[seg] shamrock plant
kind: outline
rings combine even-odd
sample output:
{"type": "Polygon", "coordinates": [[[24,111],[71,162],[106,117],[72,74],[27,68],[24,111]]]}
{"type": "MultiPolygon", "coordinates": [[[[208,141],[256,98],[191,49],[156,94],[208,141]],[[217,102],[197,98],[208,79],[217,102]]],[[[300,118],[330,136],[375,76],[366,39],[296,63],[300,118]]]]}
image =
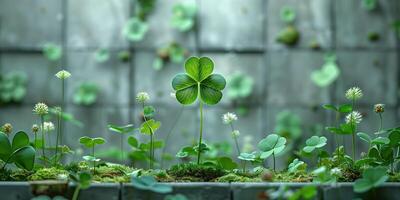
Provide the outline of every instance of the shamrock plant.
{"type": "Polygon", "coordinates": [[[14,103],[19,103],[23,100],[26,95],[27,89],[26,90],[27,84],[27,75],[24,73],[16,71],[14,71],[6,74],[2,73],[1,75],[0,73],[0,104],[4,103],[6,103],[4,104],[16,102],[14,103]]]}
{"type": "Polygon", "coordinates": [[[103,63],[110,59],[110,53],[108,49],[104,48],[98,48],[100,49],[96,50],[95,55],[95,61],[99,63],[103,63]]]}
{"type": "Polygon", "coordinates": [[[95,163],[100,161],[100,159],[95,157],[95,146],[106,143],[105,139],[104,139],[100,137],[92,138],[86,136],[79,138],[79,142],[86,147],[86,148],[91,149],[91,155],[83,156],[83,159],[89,162],[92,162],[93,166],[93,174],[95,174],[96,165],[97,164],[95,163]]]}
{"type": "Polygon", "coordinates": [[[233,101],[243,99],[249,97],[253,91],[254,85],[254,81],[252,77],[245,74],[241,72],[237,71],[230,75],[227,79],[227,97],[233,101]]]}
{"type": "Polygon", "coordinates": [[[30,144],[28,135],[24,131],[20,131],[14,134],[11,144],[8,137],[4,132],[0,132],[0,158],[4,163],[2,169],[8,164],[14,163],[17,167],[28,170],[32,170],[34,166],[35,156],[36,152],[34,148],[30,144]]]}
{"type": "Polygon", "coordinates": [[[58,61],[62,57],[63,51],[62,53],[62,49],[59,45],[52,43],[46,43],[43,47],[43,53],[46,58],[50,61],[58,61]]]}
{"type": "Polygon", "coordinates": [[[85,172],[82,172],[78,174],[70,174],[69,176],[70,178],[76,185],[73,195],[72,200],[78,200],[80,190],[84,190],[90,187],[91,182],[92,178],[92,177],[89,173],[85,172]]]}
{"type": "Polygon", "coordinates": [[[260,157],[261,159],[265,159],[271,156],[272,154],[273,160],[273,169],[275,172],[275,157],[284,150],[284,149],[286,145],[286,139],[276,134],[270,134],[265,138],[260,141],[257,146],[260,149],[261,153],[260,157]]]}
{"type": "Polygon", "coordinates": [[[255,152],[249,153],[242,152],[244,153],[240,153],[240,156],[239,154],[238,159],[242,160],[243,162],[243,172],[246,172],[246,162],[256,162],[259,156],[259,153],[255,152]]]}
{"type": "Polygon", "coordinates": [[[141,19],[137,17],[130,18],[123,28],[122,33],[125,38],[130,41],[135,42],[143,40],[146,33],[148,32],[149,28],[148,24],[141,19]]]}
{"type": "Polygon", "coordinates": [[[134,187],[141,190],[146,190],[151,191],[157,193],[162,193],[160,194],[168,193],[172,192],[172,186],[158,183],[154,177],[152,176],[143,176],[139,177],[135,176],[132,176],[131,182],[133,186],[134,187]]]}
{"type": "MultiPolygon", "coordinates": [[[[186,73],[179,74],[174,77],[172,81],[172,86],[176,93],[176,98],[181,104],[186,105],[192,104],[199,97],[200,122],[199,147],[202,143],[203,127],[203,104],[214,105],[218,103],[221,99],[223,95],[221,91],[225,88],[226,82],[223,76],[218,74],[212,74],[214,67],[214,63],[210,58],[206,57],[190,57],[185,63],[185,69],[186,73]]],[[[198,151],[197,163],[200,164],[201,151],[198,151]]]]}
{"type": "Polygon", "coordinates": [[[151,170],[153,167],[155,158],[154,157],[154,149],[155,151],[154,145],[154,141],[155,133],[159,128],[161,126],[161,122],[151,119],[154,115],[155,111],[154,107],[150,106],[146,106],[146,103],[150,98],[147,92],[139,92],[136,97],[137,102],[142,105],[143,113],[143,117],[144,121],[141,125],[140,127],[140,131],[142,134],[149,135],[150,137],[150,146],[149,151],[150,149],[149,155],[150,153],[149,160],[149,166],[151,170]]]}
{"type": "Polygon", "coordinates": [[[194,26],[195,22],[195,18],[197,11],[196,3],[193,1],[189,1],[189,2],[185,4],[181,3],[174,5],[172,12],[173,12],[171,23],[172,27],[173,27],[182,32],[185,32],[191,30],[194,26]]]}
{"type": "Polygon", "coordinates": [[[180,44],[176,42],[173,42],[157,50],[157,56],[155,60],[153,62],[153,67],[155,70],[159,70],[163,69],[166,64],[166,63],[171,62],[177,64],[181,64],[184,60],[188,53],[188,50],[185,48],[180,44]]]}
{"type": "Polygon", "coordinates": [[[336,63],[336,55],[329,53],[324,56],[325,62],[321,69],[316,70],[311,73],[311,79],[315,85],[322,88],[326,87],[332,84],[338,78],[340,74],[340,70],[336,63]]]}
{"type": "Polygon", "coordinates": [[[124,145],[123,147],[124,135],[125,135],[133,131],[134,129],[133,124],[129,124],[124,126],[118,126],[113,124],[109,124],[108,127],[109,130],[116,133],[120,134],[120,152],[121,154],[120,159],[123,160],[124,158],[124,145]]]}
{"type": "Polygon", "coordinates": [[[305,171],[307,167],[307,164],[306,163],[302,161],[297,158],[293,160],[288,166],[288,172],[293,173],[294,173],[298,171],[305,171]]]}
{"type": "Polygon", "coordinates": [[[310,153],[317,149],[324,147],[327,143],[327,138],[322,136],[321,137],[317,136],[313,136],[306,140],[306,145],[303,149],[304,152],[309,153],[310,153]]]}
{"type": "Polygon", "coordinates": [[[389,177],[386,174],[387,169],[383,167],[376,167],[374,168],[370,168],[366,169],[363,173],[362,178],[359,179],[355,181],[354,186],[354,191],[358,193],[361,193],[377,187],[381,185],[388,180],[389,177]]]}

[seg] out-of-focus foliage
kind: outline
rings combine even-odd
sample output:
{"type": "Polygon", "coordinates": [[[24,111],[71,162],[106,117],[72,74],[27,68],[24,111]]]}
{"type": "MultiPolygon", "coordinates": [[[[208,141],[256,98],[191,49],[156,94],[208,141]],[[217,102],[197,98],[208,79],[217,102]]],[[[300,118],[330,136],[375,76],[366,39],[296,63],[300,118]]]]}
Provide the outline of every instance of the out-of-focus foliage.
{"type": "Polygon", "coordinates": [[[21,72],[14,71],[6,74],[0,74],[0,104],[3,103],[17,103],[21,102],[26,95],[27,90],[26,88],[27,80],[27,76],[25,73],[21,72]]]}
{"type": "Polygon", "coordinates": [[[168,45],[157,50],[157,56],[155,60],[153,62],[153,68],[156,70],[161,70],[164,66],[169,61],[173,63],[180,64],[184,61],[185,58],[188,54],[188,50],[178,43],[174,42],[173,42],[168,45]]]}
{"type": "Polygon", "coordinates": [[[179,3],[175,5],[174,4],[173,11],[172,9],[173,15],[171,21],[171,26],[182,32],[185,32],[191,30],[194,26],[195,22],[195,18],[197,11],[196,1],[189,1],[189,2],[183,3],[179,3]]]}
{"type": "Polygon", "coordinates": [[[57,45],[53,43],[46,43],[43,47],[43,53],[46,58],[51,61],[58,61],[62,56],[62,50],[61,46],[57,45]]]}
{"type": "Polygon", "coordinates": [[[245,98],[250,96],[253,91],[254,81],[252,77],[245,74],[241,72],[237,71],[229,76],[227,79],[227,97],[231,99],[232,100],[236,100],[245,98]]]}
{"type": "Polygon", "coordinates": [[[105,62],[110,59],[110,54],[109,50],[104,48],[102,48],[98,49],[95,53],[95,58],[96,62],[101,63],[105,62]]]}
{"type": "Polygon", "coordinates": [[[324,58],[325,62],[321,69],[316,70],[311,73],[311,79],[315,85],[316,85],[323,88],[328,86],[334,82],[339,76],[340,74],[340,70],[336,63],[336,56],[333,54],[326,54],[324,58]]]}
{"type": "Polygon", "coordinates": [[[75,104],[87,106],[94,104],[97,100],[97,97],[99,92],[99,88],[97,84],[89,82],[85,82],[81,84],[76,90],[73,97],[73,101],[75,104]]]}

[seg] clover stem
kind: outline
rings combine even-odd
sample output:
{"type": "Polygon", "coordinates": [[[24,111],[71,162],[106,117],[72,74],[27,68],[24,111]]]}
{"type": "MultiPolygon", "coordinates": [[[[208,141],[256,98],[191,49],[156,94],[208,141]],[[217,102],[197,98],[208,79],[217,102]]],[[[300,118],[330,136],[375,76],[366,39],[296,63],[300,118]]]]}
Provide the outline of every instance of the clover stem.
{"type": "MultiPolygon", "coordinates": [[[[340,127],[339,126],[340,112],[336,111],[336,120],[335,118],[336,124],[336,126],[339,130],[340,127]]],[[[335,137],[336,149],[339,145],[339,139],[337,134],[335,134],[334,139],[335,137]]]]}
{"type": "Polygon", "coordinates": [[[94,147],[96,145],[93,144],[92,150],[93,164],[93,176],[95,173],[95,160],[94,147]]]}
{"type": "MultiPolygon", "coordinates": [[[[149,168],[152,169],[153,169],[153,161],[154,157],[153,136],[153,129],[149,126],[151,125],[148,125],[146,116],[145,116],[143,112],[143,116],[145,123],[149,129],[150,131],[150,150],[149,155],[150,153],[149,168]]],[[[143,101],[142,106],[144,112],[145,105],[143,101]]]]}
{"type": "Polygon", "coordinates": [[[243,161],[243,173],[247,172],[246,171],[246,165],[247,161],[243,161]]]}
{"type": "Polygon", "coordinates": [[[381,112],[380,114],[379,112],[380,124],[378,132],[379,134],[382,130],[383,124],[383,120],[381,112]]]}
{"type": "Polygon", "coordinates": [[[274,152],[272,153],[273,159],[273,171],[275,172],[276,167],[275,162],[275,153],[274,152]]]}
{"type": "Polygon", "coordinates": [[[45,166],[47,166],[47,160],[45,154],[45,140],[44,133],[45,135],[44,130],[44,116],[42,115],[40,116],[41,120],[41,125],[42,141],[42,154],[44,161],[45,166]]]}
{"type": "Polygon", "coordinates": [[[57,125],[58,127],[56,139],[56,143],[55,156],[54,163],[53,165],[55,166],[57,162],[58,154],[59,138],[61,134],[61,111],[62,113],[61,108],[57,116],[57,125]]]}
{"type": "Polygon", "coordinates": [[[121,156],[121,160],[122,162],[124,158],[123,143],[123,134],[120,134],[120,146],[121,156]]]}
{"type": "Polygon", "coordinates": [[[198,152],[197,164],[200,164],[200,159],[202,148],[202,141],[203,125],[203,104],[201,100],[200,101],[199,105],[200,115],[200,128],[199,132],[200,130],[199,139],[199,145],[198,143],[199,147],[198,152]]]}
{"type": "Polygon", "coordinates": [[[77,200],[78,198],[79,192],[81,187],[80,184],[77,184],[76,189],[74,191],[73,195],[72,200],[77,200]]]}
{"type": "MultiPolygon", "coordinates": [[[[241,154],[240,149],[237,138],[235,135],[232,135],[232,136],[234,139],[236,147],[236,148],[239,156],[241,154]]],[[[230,126],[233,134],[234,131],[234,128],[233,123],[234,122],[230,123],[230,126]]]]}
{"type": "MultiPolygon", "coordinates": [[[[178,114],[177,117],[176,117],[174,122],[171,127],[167,133],[165,141],[165,144],[162,150],[162,155],[164,155],[165,154],[167,145],[171,134],[180,118],[181,115],[184,109],[184,105],[182,105],[181,109],[180,109],[178,114]]],[[[162,156],[161,159],[161,168],[163,168],[164,160],[164,156],[162,156]]]]}
{"type": "Polygon", "coordinates": [[[352,134],[352,150],[353,164],[355,161],[355,144],[356,146],[355,141],[355,134],[356,128],[353,122],[351,122],[352,134]]]}

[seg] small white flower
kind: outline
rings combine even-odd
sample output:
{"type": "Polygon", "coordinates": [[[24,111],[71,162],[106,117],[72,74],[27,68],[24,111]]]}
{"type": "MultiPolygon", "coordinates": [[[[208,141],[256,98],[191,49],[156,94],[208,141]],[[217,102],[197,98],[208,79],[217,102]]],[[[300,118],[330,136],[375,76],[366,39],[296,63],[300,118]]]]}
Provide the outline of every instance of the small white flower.
{"type": "Polygon", "coordinates": [[[356,100],[360,99],[363,95],[362,90],[360,88],[356,87],[351,87],[353,88],[348,89],[345,94],[345,97],[350,100],[356,100]]]}
{"type": "Polygon", "coordinates": [[[176,98],[176,93],[175,92],[171,92],[170,95],[172,98],[176,98]]]}
{"type": "Polygon", "coordinates": [[[347,115],[345,120],[347,124],[359,124],[362,120],[362,114],[361,116],[360,112],[356,111],[354,111],[352,112],[347,115]]]}
{"type": "Polygon", "coordinates": [[[66,79],[70,77],[71,75],[68,71],[64,70],[62,70],[58,72],[54,75],[58,78],[61,79],[66,79]]]}
{"type": "Polygon", "coordinates": [[[147,102],[150,98],[149,94],[145,92],[139,92],[138,94],[137,92],[136,99],[139,103],[143,103],[147,102]]]}
{"type": "Polygon", "coordinates": [[[57,177],[58,180],[67,180],[68,179],[68,175],[66,174],[58,174],[57,177]]]}
{"type": "Polygon", "coordinates": [[[46,104],[42,103],[37,103],[34,108],[33,111],[34,112],[38,115],[42,116],[48,114],[48,106],[46,104]]]}
{"type": "Polygon", "coordinates": [[[374,107],[374,111],[377,113],[383,113],[385,108],[385,105],[383,104],[375,104],[374,107]]]}
{"type": "Polygon", "coordinates": [[[44,127],[43,130],[47,132],[49,132],[55,130],[54,124],[51,122],[44,122],[43,127],[44,127]]]}
{"type": "Polygon", "coordinates": [[[234,121],[236,121],[238,119],[235,113],[232,113],[229,112],[225,113],[222,117],[222,119],[225,124],[230,124],[234,121]]]}
{"type": "Polygon", "coordinates": [[[35,135],[39,130],[39,126],[37,124],[33,124],[32,127],[32,131],[35,135]]]}
{"type": "Polygon", "coordinates": [[[239,137],[240,135],[240,134],[239,130],[235,130],[231,133],[233,138],[239,137]]]}
{"type": "Polygon", "coordinates": [[[332,168],[330,171],[331,175],[337,176],[341,176],[342,174],[341,169],[336,167],[337,168],[332,168]]]}

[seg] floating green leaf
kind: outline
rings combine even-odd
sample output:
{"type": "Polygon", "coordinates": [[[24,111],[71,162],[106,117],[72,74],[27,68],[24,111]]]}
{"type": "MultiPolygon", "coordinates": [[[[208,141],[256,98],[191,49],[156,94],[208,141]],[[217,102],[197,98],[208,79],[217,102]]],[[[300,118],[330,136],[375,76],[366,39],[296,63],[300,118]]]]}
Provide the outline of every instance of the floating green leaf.
{"type": "Polygon", "coordinates": [[[227,95],[231,100],[235,100],[248,97],[250,96],[253,90],[254,81],[253,81],[252,77],[246,75],[241,72],[237,71],[238,72],[235,72],[227,78],[227,95]]]}
{"type": "Polygon", "coordinates": [[[46,43],[43,48],[43,53],[46,58],[51,61],[58,61],[62,56],[62,48],[60,46],[53,43],[46,43]]]}
{"type": "Polygon", "coordinates": [[[85,82],[81,84],[80,84],[76,90],[73,97],[73,102],[76,104],[80,105],[89,106],[93,104],[97,101],[98,94],[99,92],[99,88],[97,84],[89,82],[85,82]]]}
{"type": "Polygon", "coordinates": [[[189,2],[191,3],[187,3],[185,4],[181,3],[174,5],[172,12],[172,16],[171,23],[172,27],[173,27],[182,32],[188,31],[192,29],[194,26],[195,22],[195,18],[197,10],[197,9],[196,5],[194,1],[189,2]]]}
{"type": "Polygon", "coordinates": [[[377,8],[378,2],[377,0],[362,0],[362,7],[367,10],[370,11],[375,10],[377,8]]]}
{"type": "Polygon", "coordinates": [[[134,17],[128,20],[128,21],[125,25],[122,31],[123,36],[130,41],[135,42],[143,40],[145,35],[148,31],[149,28],[147,23],[136,17],[134,17]]]}
{"type": "Polygon", "coordinates": [[[283,22],[290,23],[294,21],[296,17],[296,14],[293,8],[288,6],[285,6],[281,8],[280,13],[280,17],[283,22]]]}
{"type": "Polygon", "coordinates": [[[337,61],[331,57],[335,58],[334,56],[328,57],[330,56],[325,56],[325,63],[321,68],[321,69],[313,71],[311,74],[311,79],[313,83],[320,87],[326,87],[333,83],[339,76],[340,74],[340,70],[335,61],[337,61]]]}
{"type": "Polygon", "coordinates": [[[98,63],[102,63],[107,61],[107,59],[108,61],[110,57],[110,53],[109,50],[104,48],[102,48],[98,49],[95,53],[95,59],[98,63]]]}
{"type": "Polygon", "coordinates": [[[221,90],[225,89],[226,82],[222,75],[216,74],[212,74],[214,67],[214,65],[211,59],[207,57],[191,57],[186,61],[185,66],[186,74],[179,74],[175,76],[172,82],[172,86],[176,92],[176,97],[179,102],[184,105],[191,104],[200,96],[200,100],[206,104],[213,105],[217,103],[221,100],[222,96],[221,90]]]}
{"type": "Polygon", "coordinates": [[[22,101],[26,95],[27,89],[26,90],[27,80],[27,75],[23,72],[15,71],[13,71],[6,74],[0,74],[0,103],[10,103],[14,102],[18,103],[22,101]]]}

